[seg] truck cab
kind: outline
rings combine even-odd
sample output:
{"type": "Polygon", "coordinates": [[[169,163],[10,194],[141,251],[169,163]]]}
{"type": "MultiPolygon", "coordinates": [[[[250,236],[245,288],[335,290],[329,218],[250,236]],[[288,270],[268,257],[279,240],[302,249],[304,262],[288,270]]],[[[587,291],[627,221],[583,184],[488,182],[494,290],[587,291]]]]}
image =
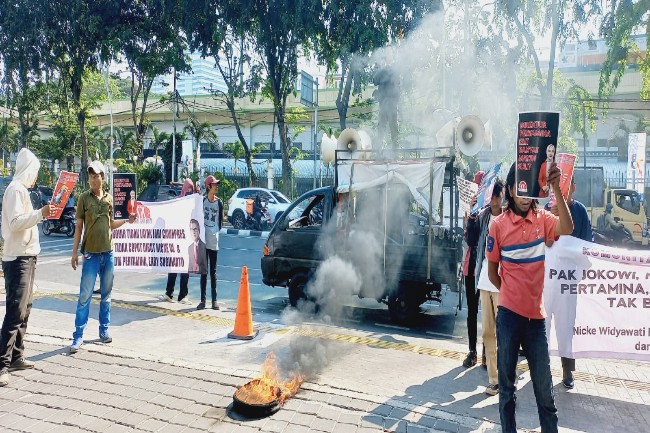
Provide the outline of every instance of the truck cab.
{"type": "Polygon", "coordinates": [[[336,185],[312,190],[299,197],[276,222],[267,239],[261,264],[264,285],[287,287],[290,304],[295,307],[302,301],[310,300],[317,304],[321,301],[318,294],[310,293],[310,283],[330,279],[332,285],[341,284],[341,273],[331,263],[350,265],[358,277],[359,284],[351,288],[349,294],[374,299],[387,304],[392,318],[398,322],[406,322],[419,313],[419,306],[428,299],[440,301],[443,283],[457,290],[457,272],[462,252],[462,229],[454,225],[444,226],[438,211],[444,185],[452,189],[450,197],[454,197],[455,177],[448,174],[454,169],[449,160],[410,161],[376,161],[372,160],[339,162],[336,185]]]}

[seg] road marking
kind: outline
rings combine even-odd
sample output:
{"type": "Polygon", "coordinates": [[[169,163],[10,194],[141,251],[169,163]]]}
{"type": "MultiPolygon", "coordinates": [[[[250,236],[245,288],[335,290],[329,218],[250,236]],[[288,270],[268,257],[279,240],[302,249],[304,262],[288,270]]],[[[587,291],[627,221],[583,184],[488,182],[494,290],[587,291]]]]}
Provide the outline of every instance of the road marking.
{"type": "MultiPolygon", "coordinates": [[[[280,327],[267,324],[259,329],[265,332],[281,335],[292,335],[324,339],[361,345],[373,348],[389,349],[460,361],[464,359],[466,353],[453,350],[442,349],[412,344],[381,340],[376,338],[322,331],[304,327],[286,326],[280,327]]],[[[133,302],[112,299],[112,303],[115,307],[138,311],[154,313],[162,315],[202,321],[224,327],[234,327],[234,320],[193,312],[176,311],[152,305],[144,305],[133,302]]],[[[594,384],[650,392],[650,383],[599,375],[585,372],[574,371],[574,379],[594,384]]],[[[77,302],[79,296],[61,292],[37,292],[33,298],[53,298],[73,302],[77,302]]],[[[517,363],[517,370],[524,372],[530,371],[526,360],[517,363]]],[[[552,368],[551,373],[557,377],[562,377],[562,370],[552,368]]],[[[91,303],[99,304],[100,298],[92,298],[91,303]]]]}
{"type": "Polygon", "coordinates": [[[456,339],[461,339],[464,337],[460,336],[456,336],[451,334],[441,333],[430,331],[425,331],[426,334],[428,334],[441,337],[456,339]]]}

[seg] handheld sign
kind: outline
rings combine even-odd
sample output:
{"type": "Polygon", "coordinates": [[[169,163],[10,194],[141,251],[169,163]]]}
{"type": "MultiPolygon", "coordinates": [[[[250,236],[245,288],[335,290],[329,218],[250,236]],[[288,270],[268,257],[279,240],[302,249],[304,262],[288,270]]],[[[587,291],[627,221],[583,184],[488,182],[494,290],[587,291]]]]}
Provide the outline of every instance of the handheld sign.
{"type": "Polygon", "coordinates": [[[499,171],[500,173],[502,163],[499,163],[487,170],[478,187],[477,197],[477,201],[471,211],[471,214],[474,214],[484,207],[488,203],[490,202],[494,185],[498,177],[499,171]]]}
{"type": "Polygon", "coordinates": [[[53,215],[48,218],[50,219],[59,219],[61,216],[71,194],[79,175],[75,173],[65,171],[61,171],[51,199],[50,205],[55,207],[55,211],[53,215]]]}
{"type": "Polygon", "coordinates": [[[551,165],[555,160],[557,146],[559,123],[559,112],[524,112],[519,114],[517,149],[516,184],[516,195],[520,197],[537,198],[549,198],[551,188],[548,183],[548,175],[551,165]]]}
{"type": "MultiPolygon", "coordinates": [[[[578,156],[565,153],[558,153],[556,160],[557,165],[561,172],[560,187],[563,197],[567,199],[576,160],[578,156]]],[[[556,202],[556,196],[551,188],[550,193],[549,206],[553,206],[556,202]]]]}
{"type": "Polygon", "coordinates": [[[138,203],[136,199],[137,190],[136,175],[133,173],[114,173],[113,178],[112,192],[114,205],[113,210],[113,217],[115,220],[128,219],[130,213],[136,213],[138,203]]]}
{"type": "Polygon", "coordinates": [[[470,211],[470,203],[473,196],[477,193],[478,189],[478,185],[471,181],[467,180],[462,177],[458,176],[457,178],[457,182],[459,194],[459,202],[460,210],[467,215],[470,211]]]}

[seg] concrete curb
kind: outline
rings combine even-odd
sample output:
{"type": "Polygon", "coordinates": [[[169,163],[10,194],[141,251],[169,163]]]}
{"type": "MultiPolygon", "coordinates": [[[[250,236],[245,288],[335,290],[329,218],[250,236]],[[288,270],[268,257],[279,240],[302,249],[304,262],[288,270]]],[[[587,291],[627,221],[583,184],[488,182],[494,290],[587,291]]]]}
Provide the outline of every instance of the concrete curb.
{"type": "Polygon", "coordinates": [[[267,239],[269,235],[269,231],[245,230],[236,229],[232,228],[222,228],[220,231],[221,234],[237,235],[243,237],[259,237],[263,239],[267,239]]]}

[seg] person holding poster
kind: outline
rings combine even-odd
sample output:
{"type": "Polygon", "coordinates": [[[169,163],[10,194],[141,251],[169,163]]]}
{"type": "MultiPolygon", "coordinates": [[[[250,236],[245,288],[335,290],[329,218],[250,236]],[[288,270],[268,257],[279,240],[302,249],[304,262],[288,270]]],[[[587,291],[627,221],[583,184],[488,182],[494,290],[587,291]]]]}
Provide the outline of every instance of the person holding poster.
{"type": "Polygon", "coordinates": [[[112,231],[128,222],[132,224],[135,220],[135,214],[130,214],[128,220],[113,220],[113,201],[112,196],[103,190],[105,174],[103,163],[94,160],[88,167],[88,181],[91,188],[83,192],[79,197],[77,204],[76,216],[77,220],[72,252],[71,263],[73,270],[77,270],[78,262],[78,249],[81,240],[81,252],[83,256],[83,261],[79,296],[76,309],[75,320],[75,330],[73,334],[73,340],[69,350],[71,354],[75,354],[83,343],[83,334],[88,321],[91,299],[96,279],[99,275],[101,297],[99,315],[99,338],[104,343],[112,342],[108,329],[110,322],[111,296],[114,274],[113,240],[112,231]]]}
{"type": "Polygon", "coordinates": [[[546,316],[543,299],[544,277],[545,243],[561,235],[567,235],[573,233],[573,223],[565,200],[561,192],[559,184],[561,173],[554,162],[550,166],[548,180],[557,198],[558,217],[543,209],[537,209],[537,202],[531,198],[516,196],[517,188],[516,176],[517,162],[511,166],[506,181],[506,192],[507,209],[494,220],[489,230],[487,241],[488,278],[499,291],[499,304],[496,322],[497,334],[497,360],[499,395],[499,408],[502,431],[506,433],[516,433],[515,411],[516,407],[515,384],[519,347],[521,346],[527,359],[533,384],[541,428],[544,433],[558,433],[558,418],[555,404],[545,320],[546,316]]]}
{"type": "MultiPolygon", "coordinates": [[[[574,226],[571,236],[581,239],[588,242],[593,242],[593,235],[591,223],[586,207],[580,202],[574,199],[574,194],[576,190],[575,178],[572,176],[567,198],[567,202],[574,226]]],[[[563,385],[568,389],[574,389],[574,384],[573,371],[575,371],[575,359],[566,357],[561,357],[561,361],[563,369],[563,385]]],[[[550,328],[551,317],[554,316],[556,323],[556,327],[563,327],[567,326],[573,330],[573,323],[564,323],[566,316],[554,314],[553,297],[550,297],[550,306],[547,298],[545,306],[549,316],[547,319],[547,327],[550,328]]],[[[550,206],[550,210],[554,215],[558,215],[557,205],[550,206]]],[[[574,302],[576,298],[571,298],[574,302]]]]}
{"type": "Polygon", "coordinates": [[[6,295],[5,314],[0,333],[0,387],[8,386],[9,382],[9,372],[34,368],[34,362],[24,359],[24,344],[27,325],[32,305],[34,277],[37,257],[40,252],[39,234],[37,224],[54,213],[54,206],[46,205],[38,210],[33,209],[28,189],[35,184],[40,166],[38,158],[28,149],[22,148],[18,154],[16,161],[16,169],[13,179],[6,189],[2,199],[2,223],[1,230],[4,241],[2,263],[4,275],[6,295]]]}
{"type": "MultiPolygon", "coordinates": [[[[211,287],[212,309],[219,310],[217,299],[217,261],[219,246],[219,233],[222,226],[224,211],[222,200],[217,196],[220,180],[211,175],[209,175],[204,182],[207,194],[203,201],[204,221],[206,245],[206,249],[211,287]]],[[[207,286],[207,274],[202,274],[200,278],[201,302],[199,305],[205,307],[207,286]]]]}

